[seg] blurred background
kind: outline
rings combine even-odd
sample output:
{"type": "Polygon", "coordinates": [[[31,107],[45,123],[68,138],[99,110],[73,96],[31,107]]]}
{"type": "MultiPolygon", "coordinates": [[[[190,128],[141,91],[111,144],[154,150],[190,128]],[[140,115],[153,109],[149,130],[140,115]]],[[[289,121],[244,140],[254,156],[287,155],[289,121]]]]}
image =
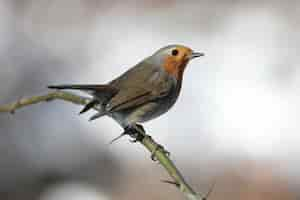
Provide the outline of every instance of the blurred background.
{"type": "MultiPolygon", "coordinates": [[[[300,148],[299,143],[300,119],[300,73],[299,68],[300,36],[300,2],[292,0],[283,1],[271,0],[178,1],[174,0],[132,1],[74,0],[0,0],[0,105],[23,97],[48,93],[46,86],[50,84],[73,83],[105,83],[165,45],[177,43],[187,45],[198,51],[205,52],[206,56],[193,61],[186,70],[182,93],[176,105],[168,114],[145,124],[146,130],[172,153],[171,157],[194,188],[201,194],[206,193],[215,180],[216,185],[210,199],[214,200],[229,199],[260,200],[273,199],[300,200],[300,148]]],[[[112,119],[104,118],[88,123],[91,112],[78,116],[81,107],[60,101],[48,102],[17,110],[15,115],[0,113],[0,200],[53,200],[72,199],[76,200],[183,199],[182,194],[174,187],[159,181],[170,178],[161,166],[151,161],[149,153],[140,145],[128,143],[126,136],[112,145],[108,145],[110,140],[120,134],[122,130],[112,119]]]]}

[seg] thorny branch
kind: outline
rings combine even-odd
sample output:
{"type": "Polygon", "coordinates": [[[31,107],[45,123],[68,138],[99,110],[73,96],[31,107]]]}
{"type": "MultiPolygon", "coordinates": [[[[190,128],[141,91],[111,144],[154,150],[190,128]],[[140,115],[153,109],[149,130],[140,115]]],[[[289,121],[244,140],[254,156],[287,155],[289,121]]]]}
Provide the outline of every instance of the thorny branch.
{"type": "MultiPolygon", "coordinates": [[[[196,193],[192,188],[185,180],[180,172],[175,165],[170,159],[166,152],[161,149],[157,149],[158,143],[155,142],[150,136],[145,134],[142,141],[139,142],[152,153],[153,151],[155,157],[159,162],[165,169],[169,174],[172,177],[173,181],[162,181],[176,186],[185,196],[189,200],[206,200],[211,192],[211,190],[203,197],[196,193]]],[[[83,105],[87,104],[90,100],[90,98],[80,96],[67,92],[58,91],[54,91],[44,95],[28,97],[29,98],[22,98],[15,102],[3,105],[0,105],[0,112],[8,112],[12,114],[18,109],[23,107],[42,102],[46,102],[54,100],[61,100],[73,103],[79,105],[83,105]]],[[[95,107],[93,108],[96,110],[99,108],[95,107]]],[[[130,136],[136,139],[134,135],[130,136]]]]}

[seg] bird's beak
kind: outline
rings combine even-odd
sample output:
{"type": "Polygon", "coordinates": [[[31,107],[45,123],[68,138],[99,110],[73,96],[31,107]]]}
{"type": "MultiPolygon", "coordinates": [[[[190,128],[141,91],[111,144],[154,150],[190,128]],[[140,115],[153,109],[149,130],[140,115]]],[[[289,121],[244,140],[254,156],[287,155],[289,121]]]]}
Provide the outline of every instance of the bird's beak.
{"type": "Polygon", "coordinates": [[[204,53],[196,52],[192,52],[189,57],[190,60],[195,58],[200,57],[206,55],[204,53]]]}

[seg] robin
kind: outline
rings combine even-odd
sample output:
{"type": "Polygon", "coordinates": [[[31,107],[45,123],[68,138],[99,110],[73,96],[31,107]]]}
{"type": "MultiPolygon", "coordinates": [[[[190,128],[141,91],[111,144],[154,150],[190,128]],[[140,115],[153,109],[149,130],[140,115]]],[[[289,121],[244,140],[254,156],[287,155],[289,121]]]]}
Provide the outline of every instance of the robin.
{"type": "Polygon", "coordinates": [[[203,53],[195,52],[188,47],[180,45],[170,45],[160,49],[150,56],[146,58],[117,78],[106,84],[98,85],[52,85],[47,87],[51,89],[71,89],[85,91],[94,97],[81,111],[80,114],[83,113],[96,106],[99,111],[89,119],[94,120],[103,116],[109,116],[119,123],[125,130],[119,137],[115,138],[112,142],[126,134],[133,134],[146,135],[143,127],[139,124],[155,118],[165,113],[173,106],[177,99],[181,89],[184,71],[189,61],[197,57],[204,56],[203,53]]]}

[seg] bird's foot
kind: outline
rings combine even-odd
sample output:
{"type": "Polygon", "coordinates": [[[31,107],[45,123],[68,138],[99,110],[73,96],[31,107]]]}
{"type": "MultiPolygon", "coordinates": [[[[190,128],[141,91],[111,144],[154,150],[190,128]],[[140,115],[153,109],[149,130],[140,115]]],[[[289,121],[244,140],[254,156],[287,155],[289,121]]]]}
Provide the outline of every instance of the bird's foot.
{"type": "Polygon", "coordinates": [[[117,137],[112,140],[111,140],[110,144],[111,144],[122,137],[126,135],[128,135],[136,139],[132,140],[129,141],[135,143],[136,142],[141,141],[144,139],[145,135],[145,131],[142,125],[138,124],[134,124],[136,125],[128,126],[124,129],[124,130],[122,134],[121,134],[117,137]]]}
{"type": "Polygon", "coordinates": [[[125,128],[125,132],[127,132],[127,134],[136,139],[132,140],[129,141],[133,143],[140,142],[144,139],[144,138],[146,134],[145,135],[145,130],[142,125],[138,124],[135,124],[135,125],[125,128]]]}
{"type": "Polygon", "coordinates": [[[166,150],[165,149],[162,145],[158,144],[156,144],[156,145],[152,152],[151,153],[151,158],[153,161],[157,161],[156,153],[157,151],[161,151],[165,154],[166,154],[168,158],[170,156],[170,152],[166,150]]]}

